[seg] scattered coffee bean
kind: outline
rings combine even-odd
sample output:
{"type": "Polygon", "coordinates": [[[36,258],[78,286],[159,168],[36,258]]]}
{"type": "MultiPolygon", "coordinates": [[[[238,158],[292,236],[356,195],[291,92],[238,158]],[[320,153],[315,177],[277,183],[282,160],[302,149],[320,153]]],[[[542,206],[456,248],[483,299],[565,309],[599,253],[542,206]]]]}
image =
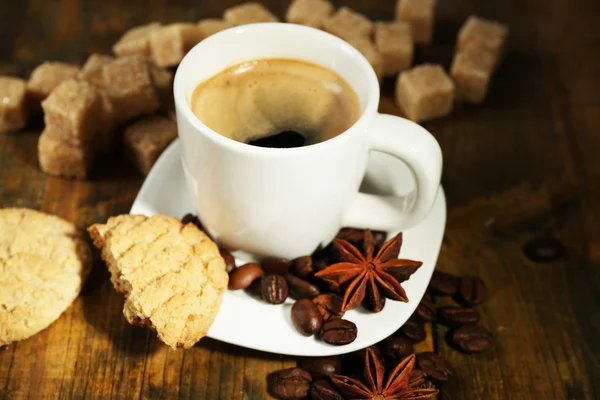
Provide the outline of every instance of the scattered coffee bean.
{"type": "Polygon", "coordinates": [[[353,322],[342,319],[336,319],[334,320],[330,320],[324,323],[321,330],[321,337],[324,342],[334,345],[345,345],[353,342],[357,336],[357,327],[353,322]]]}
{"type": "Polygon", "coordinates": [[[286,281],[284,277],[278,274],[266,274],[261,277],[261,296],[267,303],[272,304],[281,304],[287,299],[288,295],[288,287],[286,281]]]}
{"type": "Polygon", "coordinates": [[[442,383],[448,380],[451,376],[455,374],[455,371],[451,363],[437,353],[431,352],[425,352],[417,355],[417,365],[425,374],[437,383],[442,383]]]}
{"type": "Polygon", "coordinates": [[[299,368],[290,368],[276,372],[273,377],[271,392],[276,397],[280,399],[293,400],[298,400],[304,398],[308,394],[312,379],[309,373],[299,368]]]}
{"type": "Polygon", "coordinates": [[[299,298],[311,299],[321,294],[317,286],[309,282],[289,273],[283,274],[287,282],[289,289],[299,298]]]}
{"type": "Polygon", "coordinates": [[[435,306],[433,302],[424,296],[420,303],[417,307],[413,315],[419,319],[424,322],[431,322],[435,320],[435,306]]]}
{"type": "Polygon", "coordinates": [[[303,256],[294,260],[293,267],[293,271],[295,275],[303,279],[308,279],[313,277],[314,273],[313,265],[313,261],[311,256],[303,256]]]}
{"type": "Polygon", "coordinates": [[[332,265],[327,261],[329,260],[321,259],[313,259],[313,263],[312,265],[315,273],[325,269],[326,268],[330,265],[332,265]]]}
{"type": "Polygon", "coordinates": [[[299,362],[299,367],[309,372],[313,378],[320,378],[328,376],[332,374],[340,374],[341,370],[341,361],[340,356],[331,356],[327,357],[318,357],[302,358],[299,362]]]}
{"type": "Polygon", "coordinates": [[[421,342],[426,339],[426,333],[424,324],[419,320],[411,316],[398,331],[400,333],[415,343],[421,342]]]}
{"type": "Polygon", "coordinates": [[[478,277],[469,276],[465,276],[460,279],[458,294],[457,292],[459,301],[468,305],[476,305],[481,303],[485,298],[486,292],[486,288],[485,284],[482,279],[478,277]]]}
{"type": "Polygon", "coordinates": [[[479,320],[479,313],[475,309],[471,308],[466,308],[451,306],[439,308],[438,310],[439,316],[439,321],[448,326],[453,327],[458,327],[463,325],[476,324],[479,320]]]}
{"type": "Polygon", "coordinates": [[[197,226],[200,230],[204,231],[204,229],[199,219],[196,215],[189,213],[182,217],[181,221],[184,225],[190,223],[191,223],[197,226]]]}
{"type": "Polygon", "coordinates": [[[539,237],[525,244],[522,249],[527,258],[534,262],[542,263],[543,262],[551,262],[566,258],[566,247],[557,239],[552,237],[539,237]]]}
{"type": "Polygon", "coordinates": [[[414,351],[414,347],[412,341],[406,338],[402,337],[392,336],[383,341],[383,352],[386,358],[390,360],[400,360],[415,352],[414,351]]]}
{"type": "Polygon", "coordinates": [[[320,331],[323,323],[322,317],[315,303],[308,299],[301,299],[294,303],[291,309],[291,319],[298,332],[305,336],[311,336],[320,331]]]}
{"type": "Polygon", "coordinates": [[[458,287],[458,279],[454,276],[450,274],[444,272],[438,271],[434,271],[431,280],[429,284],[429,288],[433,294],[445,296],[451,296],[457,293],[458,287]]]}
{"type": "Polygon", "coordinates": [[[458,349],[468,353],[475,353],[487,350],[493,345],[493,336],[488,330],[478,325],[473,324],[471,325],[465,325],[454,330],[451,335],[451,342],[458,349]]]}
{"type": "Polygon", "coordinates": [[[285,258],[273,257],[267,257],[262,260],[261,264],[265,272],[273,274],[276,273],[282,274],[287,273],[290,269],[292,263],[289,259],[285,258]]]}
{"type": "Polygon", "coordinates": [[[311,400],[344,400],[344,398],[326,379],[320,379],[313,382],[310,390],[311,400]]]}
{"type": "Polygon", "coordinates": [[[256,279],[246,290],[246,291],[255,296],[262,298],[261,287],[261,279],[256,279]]]}
{"type": "Polygon", "coordinates": [[[330,294],[321,294],[314,298],[313,301],[317,306],[319,310],[322,315],[324,322],[334,319],[338,319],[343,317],[344,313],[342,311],[342,300],[340,297],[330,294]]]}
{"type": "Polygon", "coordinates": [[[423,371],[417,368],[413,368],[413,369],[411,372],[410,378],[409,380],[410,382],[414,382],[418,380],[424,380],[427,376],[427,374],[423,371]]]}
{"type": "Polygon", "coordinates": [[[229,290],[235,290],[246,289],[251,285],[253,281],[261,277],[264,273],[262,268],[259,264],[251,263],[243,265],[238,268],[234,269],[229,278],[229,290]]]}
{"type": "Polygon", "coordinates": [[[225,249],[221,248],[219,250],[222,258],[223,258],[225,263],[226,269],[226,271],[228,274],[232,272],[236,267],[235,260],[231,253],[225,249]]]}

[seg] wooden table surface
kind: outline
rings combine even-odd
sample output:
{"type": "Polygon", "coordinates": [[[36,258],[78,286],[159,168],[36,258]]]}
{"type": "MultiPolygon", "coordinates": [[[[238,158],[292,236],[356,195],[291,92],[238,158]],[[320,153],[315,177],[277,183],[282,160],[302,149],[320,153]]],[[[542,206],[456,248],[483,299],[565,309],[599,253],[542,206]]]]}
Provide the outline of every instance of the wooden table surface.
{"type": "MultiPolygon", "coordinates": [[[[449,202],[449,218],[437,268],[454,273],[480,275],[488,284],[490,297],[480,308],[483,324],[495,333],[497,341],[492,350],[472,357],[452,351],[444,341],[445,328],[435,325],[421,348],[434,348],[454,363],[459,374],[442,388],[441,399],[600,399],[600,2],[596,0],[511,0],[497,1],[455,0],[439,2],[434,44],[419,47],[416,59],[449,65],[458,27],[472,13],[505,22],[511,27],[510,49],[483,106],[459,106],[450,117],[424,124],[440,142],[444,155],[443,181],[449,202]],[[523,256],[521,246],[538,235],[554,235],[567,246],[568,260],[536,265],[523,256]]],[[[98,260],[84,292],[56,323],[31,339],[0,349],[0,399],[41,398],[123,398],[266,399],[266,374],[295,364],[292,358],[261,353],[206,339],[189,351],[171,351],[147,330],[128,325],[122,315],[123,298],[112,289],[105,266],[98,260]]],[[[112,44],[127,28],[151,21],[176,22],[218,16],[236,0],[121,1],[99,0],[1,0],[0,5],[0,73],[27,76],[33,67],[47,59],[82,62],[90,52],[109,52],[112,44]]],[[[45,176],[38,168],[35,144],[41,128],[39,121],[23,132],[0,136],[0,207],[29,207],[62,216],[82,227],[128,211],[143,179],[118,158],[101,163],[90,182],[70,181],[45,176]]],[[[395,0],[339,0],[336,5],[346,4],[377,19],[391,19],[395,0]]],[[[264,2],[273,11],[282,16],[289,2],[274,0],[264,2]]],[[[397,113],[389,96],[382,100],[382,111],[397,113]]],[[[386,81],[385,93],[392,93],[393,83],[386,81]]]]}

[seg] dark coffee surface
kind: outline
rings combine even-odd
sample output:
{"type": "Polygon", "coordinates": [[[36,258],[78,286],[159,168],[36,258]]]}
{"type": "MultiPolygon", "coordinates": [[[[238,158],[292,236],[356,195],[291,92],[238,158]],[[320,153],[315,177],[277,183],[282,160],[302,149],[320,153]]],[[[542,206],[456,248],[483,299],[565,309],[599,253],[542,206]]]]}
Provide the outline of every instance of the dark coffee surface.
{"type": "Polygon", "coordinates": [[[284,148],[315,144],[332,138],[344,132],[358,120],[361,111],[358,96],[345,80],[333,71],[314,64],[292,59],[261,59],[236,65],[224,70],[198,85],[192,94],[191,105],[192,111],[205,125],[221,135],[237,141],[263,147],[284,148]]]}
{"type": "Polygon", "coordinates": [[[300,147],[304,146],[306,142],[306,138],[302,135],[296,132],[292,131],[285,131],[274,135],[268,136],[262,138],[249,141],[248,144],[255,146],[263,147],[278,148],[289,148],[300,147]]]}

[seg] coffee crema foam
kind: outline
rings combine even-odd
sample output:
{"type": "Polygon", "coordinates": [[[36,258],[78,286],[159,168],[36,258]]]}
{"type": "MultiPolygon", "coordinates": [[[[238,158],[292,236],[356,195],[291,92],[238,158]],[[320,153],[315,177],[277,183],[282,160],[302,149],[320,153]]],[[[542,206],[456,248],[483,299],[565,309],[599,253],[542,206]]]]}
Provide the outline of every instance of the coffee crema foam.
{"type": "Polygon", "coordinates": [[[284,131],[293,131],[302,134],[306,139],[304,146],[324,141],[343,133],[357,121],[360,115],[360,106],[358,97],[346,81],[334,72],[317,65],[297,60],[285,59],[261,59],[236,65],[225,70],[198,85],[192,94],[191,107],[193,112],[205,125],[222,135],[243,143],[277,134],[284,131]]]}

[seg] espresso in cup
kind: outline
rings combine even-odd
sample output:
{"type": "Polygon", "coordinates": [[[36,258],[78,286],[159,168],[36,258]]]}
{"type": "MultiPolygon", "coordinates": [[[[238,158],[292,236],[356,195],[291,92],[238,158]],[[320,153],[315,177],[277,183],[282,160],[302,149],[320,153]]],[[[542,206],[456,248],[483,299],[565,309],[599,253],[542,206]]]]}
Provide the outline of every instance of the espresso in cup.
{"type": "Polygon", "coordinates": [[[344,132],[357,121],[361,113],[360,103],[357,94],[343,78],[331,70],[308,62],[291,59],[261,59],[235,65],[200,83],[193,92],[191,102],[192,111],[204,124],[221,135],[240,142],[258,146],[284,148],[306,146],[328,140],[344,132]]]}

